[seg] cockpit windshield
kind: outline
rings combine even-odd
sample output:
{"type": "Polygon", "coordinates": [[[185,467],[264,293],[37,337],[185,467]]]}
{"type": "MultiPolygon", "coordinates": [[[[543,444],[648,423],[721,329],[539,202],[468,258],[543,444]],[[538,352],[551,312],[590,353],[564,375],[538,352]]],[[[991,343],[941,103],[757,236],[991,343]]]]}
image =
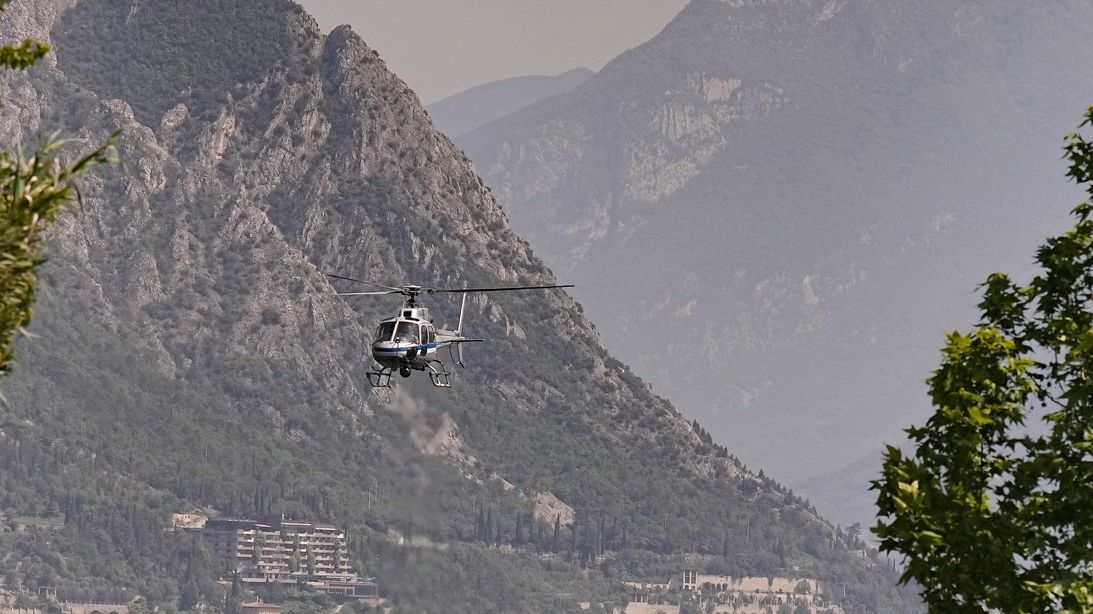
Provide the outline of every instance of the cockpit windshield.
{"type": "Polygon", "coordinates": [[[395,322],[386,322],[379,325],[375,334],[374,342],[386,341],[390,341],[395,328],[395,322]]]}
{"type": "Polygon", "coordinates": [[[399,322],[398,325],[394,340],[400,342],[419,343],[419,326],[416,322],[399,322]]]}

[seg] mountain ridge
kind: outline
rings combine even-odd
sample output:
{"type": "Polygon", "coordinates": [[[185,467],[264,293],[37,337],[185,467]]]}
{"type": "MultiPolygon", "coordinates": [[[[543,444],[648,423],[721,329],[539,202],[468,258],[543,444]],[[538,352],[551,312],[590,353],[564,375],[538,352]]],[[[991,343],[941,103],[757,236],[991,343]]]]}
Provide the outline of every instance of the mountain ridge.
{"type": "Polygon", "coordinates": [[[596,73],[588,68],[580,67],[555,75],[534,75],[513,77],[475,86],[430,104],[426,108],[437,127],[450,137],[455,138],[485,124],[547,98],[570,91],[596,73]]]}

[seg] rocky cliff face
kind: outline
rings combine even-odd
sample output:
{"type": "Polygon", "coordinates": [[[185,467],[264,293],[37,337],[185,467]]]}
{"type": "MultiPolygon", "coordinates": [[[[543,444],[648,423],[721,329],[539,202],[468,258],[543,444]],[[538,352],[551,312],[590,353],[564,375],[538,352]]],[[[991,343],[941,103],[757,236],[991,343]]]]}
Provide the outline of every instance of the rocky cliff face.
{"type": "MultiPolygon", "coordinates": [[[[896,600],[881,569],[828,544],[829,525],[783,487],[749,472],[606,352],[595,329],[573,300],[562,293],[480,297],[469,307],[468,326],[491,343],[467,354],[473,367],[459,373],[454,392],[404,385],[387,401],[371,396],[365,380],[371,326],[397,305],[337,298],[323,273],[337,271],[391,284],[409,282],[431,285],[553,283],[555,278],[516,233],[466,157],[429,122],[416,97],[351,30],[342,27],[325,36],[294,3],[228,0],[193,5],[151,0],[19,3],[2,20],[4,36],[49,39],[59,52],[29,74],[8,74],[0,83],[0,135],[15,143],[48,126],[96,142],[118,129],[126,168],[103,173],[83,186],[84,203],[58,226],[46,275],[49,289],[35,323],[41,338],[20,348],[25,362],[4,388],[15,409],[4,415],[5,443],[57,459],[7,495],[22,505],[58,504],[79,521],[57,548],[114,553],[117,497],[142,503],[131,515],[161,522],[165,508],[196,507],[229,514],[285,514],[334,521],[371,535],[359,552],[392,587],[406,576],[407,555],[392,555],[378,536],[411,531],[451,545],[456,575],[493,565],[494,556],[528,556],[543,544],[533,539],[536,510],[567,511],[574,562],[625,549],[655,557],[690,551],[748,571],[804,565],[826,579],[865,572],[874,604],[896,600]],[[523,549],[469,560],[456,545],[503,535],[523,549]],[[765,537],[740,541],[742,521],[765,537]],[[712,556],[740,540],[739,557],[712,556]],[[104,482],[126,490],[104,495],[104,482]],[[475,523],[490,509],[489,528],[475,523]]],[[[524,591],[476,591],[464,605],[496,610],[540,610],[611,592],[602,574],[588,580],[573,567],[569,576],[540,573],[524,591]]],[[[79,578],[168,591],[155,579],[179,564],[159,561],[155,538],[109,559],[131,575],[87,568],[79,578]]],[[[431,610],[460,597],[439,588],[432,593],[408,580],[410,588],[392,595],[411,607],[431,610]]],[[[440,299],[430,306],[442,319],[457,307],[440,299]]],[[[431,555],[422,555],[414,572],[423,575],[431,555]]],[[[620,562],[619,574],[639,573],[620,562]]]]}
{"type": "Polygon", "coordinates": [[[1033,8],[1020,2],[968,3],[835,0],[750,2],[693,1],[657,38],[620,56],[575,91],[508,116],[458,139],[511,214],[514,226],[559,273],[579,284],[576,293],[617,353],[743,457],[803,483],[809,496],[847,521],[870,518],[869,471],[857,473],[850,493],[808,480],[818,467],[875,467],[880,441],[899,439],[899,429],[926,411],[922,387],[946,330],[969,322],[976,284],[994,269],[1022,269],[1039,236],[1063,220],[1072,198],[1058,164],[1058,138],[1070,130],[1093,91],[1079,76],[1093,51],[1081,29],[1093,20],[1089,4],[1061,1],[1033,8]]]}

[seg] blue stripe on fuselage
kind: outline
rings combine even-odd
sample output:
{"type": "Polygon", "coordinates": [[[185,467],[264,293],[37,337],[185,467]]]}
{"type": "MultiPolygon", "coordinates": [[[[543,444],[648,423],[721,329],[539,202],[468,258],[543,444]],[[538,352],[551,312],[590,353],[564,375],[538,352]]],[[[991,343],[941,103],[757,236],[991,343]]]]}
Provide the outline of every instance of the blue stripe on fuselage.
{"type": "Polygon", "coordinates": [[[422,344],[414,346],[409,346],[394,348],[373,348],[373,353],[390,354],[397,354],[407,352],[412,349],[416,348],[420,351],[426,351],[430,349],[435,349],[439,347],[435,342],[430,344],[422,344]]]}

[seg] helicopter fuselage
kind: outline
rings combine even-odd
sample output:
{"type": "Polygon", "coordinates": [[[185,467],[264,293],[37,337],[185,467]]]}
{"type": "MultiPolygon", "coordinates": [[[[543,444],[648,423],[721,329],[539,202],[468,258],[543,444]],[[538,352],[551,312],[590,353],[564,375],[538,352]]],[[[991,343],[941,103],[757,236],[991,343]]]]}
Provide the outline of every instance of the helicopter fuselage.
{"type": "Polygon", "coordinates": [[[393,371],[398,370],[404,377],[412,370],[425,370],[429,363],[437,360],[436,355],[440,348],[450,344],[450,339],[459,335],[451,331],[438,331],[430,320],[427,308],[419,307],[403,307],[397,316],[382,321],[377,328],[372,346],[372,355],[378,364],[393,371]]]}
{"type": "Polygon", "coordinates": [[[375,388],[390,388],[391,375],[397,370],[402,377],[410,377],[413,370],[426,371],[435,387],[450,388],[448,371],[437,355],[442,348],[448,348],[452,364],[463,366],[463,344],[485,341],[466,337],[462,334],[468,294],[530,290],[542,290],[573,287],[569,285],[535,285],[495,287],[436,288],[413,285],[394,287],[328,273],[329,277],[381,288],[383,291],[339,292],[339,296],[372,296],[401,295],[407,298],[398,314],[381,322],[373,335],[372,355],[378,366],[367,372],[369,383],[375,388]],[[417,306],[417,297],[437,293],[462,294],[458,323],[454,330],[440,329],[434,326],[426,308],[417,306]]]}
{"type": "Polygon", "coordinates": [[[372,350],[373,358],[382,366],[393,369],[400,369],[403,365],[408,365],[414,368],[416,363],[420,363],[423,369],[428,356],[436,353],[437,344],[410,344],[391,341],[380,341],[373,344],[372,350]]]}

